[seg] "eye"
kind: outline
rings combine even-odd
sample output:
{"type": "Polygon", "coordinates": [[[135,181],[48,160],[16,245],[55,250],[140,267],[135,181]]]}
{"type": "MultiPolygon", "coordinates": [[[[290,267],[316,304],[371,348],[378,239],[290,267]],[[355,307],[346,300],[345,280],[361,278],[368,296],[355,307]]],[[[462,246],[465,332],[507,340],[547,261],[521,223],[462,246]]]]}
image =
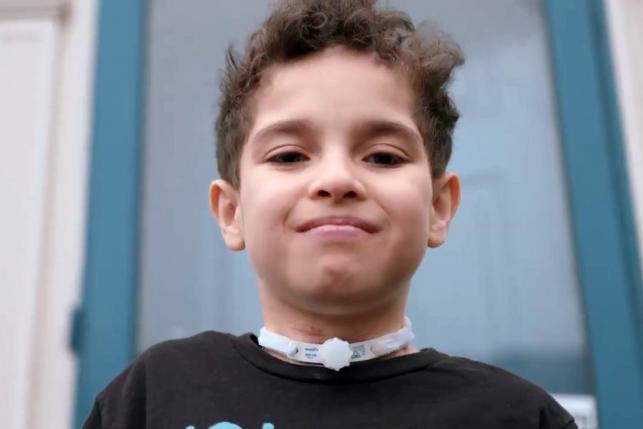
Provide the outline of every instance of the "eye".
{"type": "Polygon", "coordinates": [[[307,160],[307,157],[303,154],[299,152],[293,151],[287,151],[274,155],[268,159],[268,162],[276,164],[292,164],[305,161],[307,160]]]}
{"type": "Polygon", "coordinates": [[[376,152],[367,156],[365,159],[368,162],[388,167],[392,167],[397,166],[404,163],[405,159],[393,153],[387,152],[376,152]]]}

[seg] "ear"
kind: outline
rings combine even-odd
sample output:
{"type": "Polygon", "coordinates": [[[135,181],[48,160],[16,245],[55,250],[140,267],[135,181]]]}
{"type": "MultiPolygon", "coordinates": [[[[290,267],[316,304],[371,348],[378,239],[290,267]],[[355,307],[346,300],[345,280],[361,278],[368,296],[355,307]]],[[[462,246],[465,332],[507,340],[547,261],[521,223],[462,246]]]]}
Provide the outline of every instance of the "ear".
{"type": "Polygon", "coordinates": [[[444,243],[447,236],[449,223],[454,216],[460,202],[460,179],[456,174],[447,172],[433,183],[433,195],[430,224],[429,225],[429,235],[428,246],[433,248],[438,247],[444,243]]]}
{"type": "Polygon", "coordinates": [[[212,182],[210,186],[210,206],[212,213],[217,220],[224,240],[227,246],[232,250],[238,251],[245,249],[245,244],[242,232],[241,214],[239,202],[239,193],[234,187],[224,180],[218,179],[212,182]]]}

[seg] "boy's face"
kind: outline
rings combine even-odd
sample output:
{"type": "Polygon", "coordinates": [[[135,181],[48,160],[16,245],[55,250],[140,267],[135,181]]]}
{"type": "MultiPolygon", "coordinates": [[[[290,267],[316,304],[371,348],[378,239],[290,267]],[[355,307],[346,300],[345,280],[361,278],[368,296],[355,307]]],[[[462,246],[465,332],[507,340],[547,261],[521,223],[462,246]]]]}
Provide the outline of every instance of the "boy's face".
{"type": "Polygon", "coordinates": [[[370,55],[335,47],[299,61],[272,66],[265,75],[254,97],[254,121],[240,159],[240,188],[236,190],[221,180],[214,181],[211,190],[212,206],[228,246],[236,250],[246,248],[256,271],[262,298],[316,313],[339,315],[375,309],[379,306],[404,305],[410,279],[423,258],[427,245],[438,246],[445,240],[447,225],[457,206],[459,195],[458,177],[449,173],[433,184],[421,135],[413,117],[413,97],[405,78],[370,55]]]}

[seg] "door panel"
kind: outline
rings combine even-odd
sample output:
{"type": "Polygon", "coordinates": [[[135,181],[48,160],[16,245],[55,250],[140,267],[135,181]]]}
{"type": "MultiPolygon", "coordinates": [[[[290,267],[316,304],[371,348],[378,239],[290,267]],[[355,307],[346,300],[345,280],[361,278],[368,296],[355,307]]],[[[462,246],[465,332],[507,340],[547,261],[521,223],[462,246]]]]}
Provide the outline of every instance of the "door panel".
{"type": "MultiPolygon", "coordinates": [[[[587,393],[591,391],[585,336],[558,129],[546,23],[541,2],[534,0],[386,1],[408,12],[416,22],[429,19],[450,32],[463,48],[467,63],[457,73],[451,90],[462,115],[454,136],[455,148],[450,169],[462,175],[463,199],[446,244],[437,250],[430,249],[413,282],[409,311],[418,338],[417,344],[494,363],[518,373],[554,392],[587,393]]],[[[184,336],[207,328],[234,332],[257,331],[262,322],[251,268],[246,255],[227,251],[208,210],[207,187],[216,174],[213,137],[218,77],[227,43],[235,40],[238,47],[268,13],[268,1],[229,2],[152,0],[149,25],[147,117],[145,125],[144,190],[141,253],[142,284],[139,317],[139,350],[165,338],[184,336]]]]}

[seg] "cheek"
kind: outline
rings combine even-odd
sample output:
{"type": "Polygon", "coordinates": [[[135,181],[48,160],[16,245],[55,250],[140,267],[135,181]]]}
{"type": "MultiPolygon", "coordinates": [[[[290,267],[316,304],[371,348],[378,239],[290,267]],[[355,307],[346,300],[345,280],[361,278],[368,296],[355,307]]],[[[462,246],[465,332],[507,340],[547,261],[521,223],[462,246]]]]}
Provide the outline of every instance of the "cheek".
{"type": "Polygon", "coordinates": [[[392,188],[390,193],[389,213],[396,223],[398,227],[407,239],[423,241],[428,238],[429,228],[429,222],[431,211],[431,205],[432,191],[428,181],[430,180],[421,176],[415,180],[399,183],[392,188]]]}
{"type": "Polygon", "coordinates": [[[294,202],[293,194],[278,180],[265,180],[259,177],[253,177],[245,182],[246,188],[241,190],[241,210],[242,226],[246,248],[249,256],[256,266],[274,263],[275,258],[284,258],[282,245],[287,234],[287,224],[294,202]]]}
{"type": "Polygon", "coordinates": [[[247,240],[251,239],[259,240],[261,236],[273,234],[281,232],[275,228],[283,224],[283,219],[286,208],[282,206],[283,200],[277,192],[272,192],[268,189],[263,189],[262,192],[253,193],[249,192],[241,198],[241,216],[243,228],[247,240]]]}
{"type": "Polygon", "coordinates": [[[246,252],[256,272],[261,273],[265,272],[265,267],[269,267],[274,264],[279,258],[278,246],[280,230],[276,217],[276,207],[270,205],[268,200],[260,195],[248,195],[245,201],[242,199],[241,207],[242,227],[244,238],[246,252]],[[266,210],[272,207],[272,211],[266,210]]]}
{"type": "Polygon", "coordinates": [[[414,183],[399,183],[390,195],[386,203],[388,217],[390,222],[391,232],[386,248],[382,253],[382,257],[386,260],[395,262],[389,265],[389,271],[386,275],[391,284],[397,284],[401,281],[406,282],[416,271],[424,257],[428,246],[429,234],[430,197],[423,191],[430,192],[427,188],[414,183]]]}
{"type": "Polygon", "coordinates": [[[414,248],[423,248],[427,246],[429,235],[429,212],[427,206],[418,204],[416,199],[416,202],[407,205],[406,207],[401,205],[398,208],[399,212],[395,215],[399,220],[398,228],[401,236],[407,246],[414,248]]]}

